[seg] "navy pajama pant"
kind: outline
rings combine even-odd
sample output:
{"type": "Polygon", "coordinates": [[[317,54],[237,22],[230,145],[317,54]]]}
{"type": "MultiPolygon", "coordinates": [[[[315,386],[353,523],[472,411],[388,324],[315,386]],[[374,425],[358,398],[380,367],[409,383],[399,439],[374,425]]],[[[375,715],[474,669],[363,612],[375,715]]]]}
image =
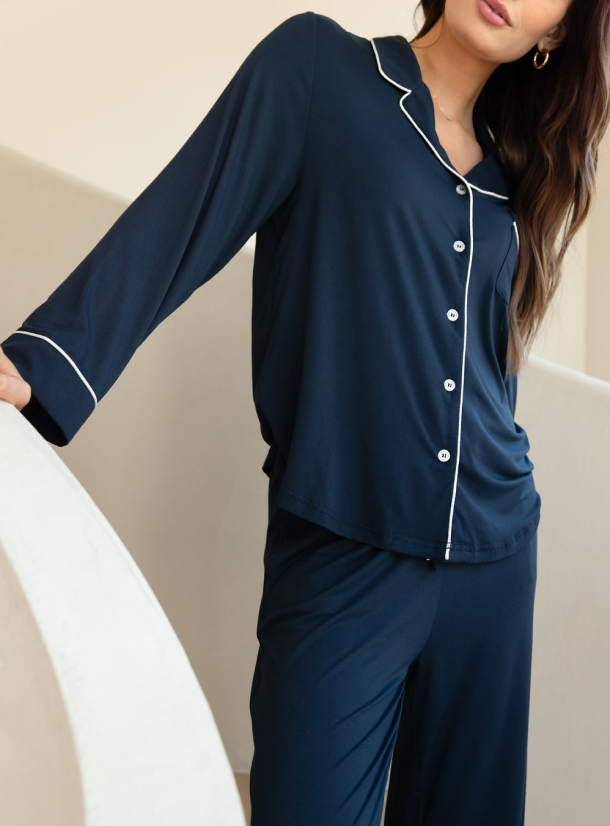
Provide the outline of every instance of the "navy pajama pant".
{"type": "Polygon", "coordinates": [[[251,826],[380,826],[386,785],[389,781],[384,826],[523,826],[524,816],[534,597],[537,573],[537,533],[529,543],[503,560],[479,563],[432,561],[350,540],[274,505],[276,485],[270,480],[269,521],[264,556],[264,583],[257,627],[259,649],[249,698],[255,751],[250,774],[251,826]]]}

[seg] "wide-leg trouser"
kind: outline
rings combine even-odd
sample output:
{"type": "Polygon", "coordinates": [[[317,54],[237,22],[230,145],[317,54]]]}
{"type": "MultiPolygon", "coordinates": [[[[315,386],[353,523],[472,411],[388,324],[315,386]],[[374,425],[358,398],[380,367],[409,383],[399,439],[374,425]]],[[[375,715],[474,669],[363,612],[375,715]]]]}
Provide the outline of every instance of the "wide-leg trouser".
{"type": "Polygon", "coordinates": [[[476,563],[435,562],[353,541],[270,504],[270,517],[264,556],[264,583],[257,628],[259,648],[251,689],[250,708],[255,751],[250,775],[251,826],[379,826],[389,773],[385,826],[523,826],[524,816],[533,611],[537,571],[537,535],[518,551],[499,561],[476,563]]]}

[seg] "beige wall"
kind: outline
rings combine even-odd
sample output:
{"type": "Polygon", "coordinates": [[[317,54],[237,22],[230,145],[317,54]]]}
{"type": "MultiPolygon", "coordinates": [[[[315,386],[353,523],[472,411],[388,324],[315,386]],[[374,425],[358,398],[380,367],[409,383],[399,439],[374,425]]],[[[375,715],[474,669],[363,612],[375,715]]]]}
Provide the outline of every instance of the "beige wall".
{"type": "MultiPolygon", "coordinates": [[[[262,578],[262,556],[266,519],[266,478],[260,469],[265,453],[250,395],[249,315],[251,259],[248,249],[164,322],[138,351],[130,365],[70,446],[58,451],[121,536],[152,585],[189,654],[213,710],[234,769],[247,772],[251,757],[248,681],[256,655],[255,625],[262,578]],[[161,445],[161,461],[153,461],[150,444],[161,445]]],[[[237,2],[225,4],[117,1],[83,4],[64,0],[49,7],[40,1],[12,6],[0,34],[0,71],[11,80],[4,92],[0,159],[2,239],[0,246],[0,340],[6,337],[81,260],[132,198],[136,197],[190,134],[252,46],[282,19],[310,7],[291,2],[263,6],[237,2]]],[[[605,318],[609,286],[606,272],[610,177],[607,151],[600,172],[600,194],[588,227],[570,254],[564,284],[534,353],[569,367],[610,380],[610,335],[605,318]]],[[[323,3],[314,7],[364,37],[395,32],[410,34],[413,3],[386,2],[381,11],[370,4],[323,3]]]]}
{"type": "Polygon", "coordinates": [[[610,225],[610,133],[606,138],[600,152],[597,180],[597,193],[594,207],[588,222],[588,264],[586,274],[587,291],[586,300],[586,321],[585,330],[586,354],[585,371],[593,376],[610,381],[610,325],[608,321],[608,309],[610,305],[610,236],[608,229],[610,225]]]}
{"type": "MultiPolygon", "coordinates": [[[[259,40],[283,19],[313,7],[296,0],[261,3],[233,0],[221,4],[204,0],[108,0],[84,3],[73,0],[28,0],[5,11],[0,32],[0,75],[11,80],[3,85],[0,144],[131,201],[179,147],[205,114],[244,58],[259,40]]],[[[352,31],[379,35],[409,25],[415,3],[386,0],[382,13],[373,4],[326,1],[314,5],[314,11],[332,16],[352,31]]]]}

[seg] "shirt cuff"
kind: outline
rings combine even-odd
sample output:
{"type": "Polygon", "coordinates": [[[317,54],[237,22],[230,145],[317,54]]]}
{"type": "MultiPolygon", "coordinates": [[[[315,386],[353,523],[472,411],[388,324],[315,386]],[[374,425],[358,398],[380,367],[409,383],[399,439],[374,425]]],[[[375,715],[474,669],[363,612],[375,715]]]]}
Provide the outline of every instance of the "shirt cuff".
{"type": "Polygon", "coordinates": [[[67,353],[55,343],[51,337],[23,331],[11,334],[1,345],[6,356],[13,362],[23,379],[29,383],[32,389],[31,400],[20,410],[23,415],[48,442],[58,446],[66,446],[97,406],[97,399],[93,390],[67,353]]]}

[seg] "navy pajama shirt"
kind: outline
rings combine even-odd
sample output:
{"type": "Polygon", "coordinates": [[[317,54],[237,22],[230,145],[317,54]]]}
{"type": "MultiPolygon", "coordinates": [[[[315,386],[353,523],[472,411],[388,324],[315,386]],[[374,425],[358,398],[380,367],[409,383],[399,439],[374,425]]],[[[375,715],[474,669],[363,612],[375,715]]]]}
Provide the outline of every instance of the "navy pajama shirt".
{"type": "Polygon", "coordinates": [[[269,476],[269,523],[264,554],[264,584],[257,630],[259,648],[250,699],[255,749],[251,775],[252,826],[353,826],[380,823],[384,787],[390,771],[386,824],[405,826],[515,826],[523,823],[536,548],[540,508],[526,432],[514,420],[518,378],[507,370],[508,306],[519,254],[519,233],[511,193],[492,137],[475,106],[474,127],[485,157],[465,175],[458,174],[436,136],[433,102],[410,43],[400,34],[367,39],[348,32],[330,17],[309,11],[288,17],[255,46],[185,144],[56,290],[1,345],[34,392],[22,413],[50,443],[69,444],[149,334],[198,288],[220,271],[256,232],[252,289],[252,386],[255,409],[268,451],[262,470],[269,476]]]}

